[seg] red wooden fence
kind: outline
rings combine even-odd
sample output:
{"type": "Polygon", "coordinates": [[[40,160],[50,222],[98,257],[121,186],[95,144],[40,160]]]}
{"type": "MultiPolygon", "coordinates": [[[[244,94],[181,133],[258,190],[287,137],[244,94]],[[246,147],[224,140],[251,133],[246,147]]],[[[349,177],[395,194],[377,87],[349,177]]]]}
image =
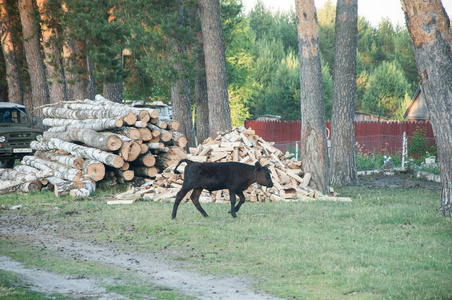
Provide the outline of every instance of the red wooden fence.
{"type": "MultiPolygon", "coordinates": [[[[363,153],[376,152],[380,152],[385,151],[392,154],[402,150],[403,142],[403,133],[406,132],[407,138],[409,140],[418,127],[426,129],[426,136],[429,140],[431,145],[435,144],[433,130],[430,122],[355,122],[355,139],[357,150],[363,153]]],[[[252,128],[260,137],[269,142],[275,142],[275,144],[281,151],[286,151],[287,146],[293,144],[301,139],[301,121],[266,121],[249,120],[245,121],[245,128],[252,128]]],[[[331,123],[326,121],[327,135],[328,139],[331,140],[331,123]]]]}

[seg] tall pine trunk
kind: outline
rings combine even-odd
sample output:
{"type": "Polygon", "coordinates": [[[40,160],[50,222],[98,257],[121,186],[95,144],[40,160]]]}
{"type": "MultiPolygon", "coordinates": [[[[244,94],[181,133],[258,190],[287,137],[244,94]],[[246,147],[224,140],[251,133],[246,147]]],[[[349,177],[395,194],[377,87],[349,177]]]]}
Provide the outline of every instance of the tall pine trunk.
{"type": "Polygon", "coordinates": [[[86,46],[84,42],[79,41],[75,43],[76,55],[74,58],[74,66],[77,71],[73,85],[73,95],[74,99],[81,99],[79,100],[85,99],[89,97],[89,81],[88,64],[86,56],[86,46]]]}
{"type": "Polygon", "coordinates": [[[48,104],[49,98],[48,90],[46,82],[45,71],[43,60],[40,48],[40,42],[37,23],[33,6],[32,0],[19,0],[19,9],[22,28],[27,65],[31,83],[32,91],[32,98],[24,98],[24,104],[30,109],[28,110],[38,117],[38,126],[42,128],[42,106],[48,104]]]}
{"type": "Polygon", "coordinates": [[[197,0],[200,10],[201,27],[203,39],[203,46],[205,58],[205,64],[207,88],[209,115],[209,124],[210,136],[216,137],[217,132],[231,129],[231,119],[228,92],[226,69],[225,49],[224,44],[221,22],[219,0],[197,0]]]}
{"type": "Polygon", "coordinates": [[[300,79],[302,128],[301,129],[301,158],[303,171],[306,173],[311,173],[312,181],[321,192],[328,193],[328,161],[323,92],[318,30],[316,11],[314,3],[314,0],[295,0],[296,7],[298,39],[300,62],[300,79]]]}
{"type": "Polygon", "coordinates": [[[431,121],[437,144],[438,166],[439,166],[442,189],[441,202],[437,215],[452,217],[452,100],[452,39],[450,29],[450,21],[444,9],[440,0],[425,1],[421,0],[404,0],[401,1],[406,20],[407,27],[412,39],[415,57],[431,121]]]}
{"type": "MultiPolygon", "coordinates": [[[[201,30],[196,30],[195,35],[197,41],[193,42],[192,51],[194,53],[195,61],[194,89],[193,101],[195,106],[196,122],[196,136],[198,144],[200,144],[209,137],[209,114],[208,103],[207,86],[205,72],[205,58],[203,50],[203,42],[201,30]]],[[[199,7],[189,8],[189,17],[192,23],[196,24],[199,20],[199,7]]]]}
{"type": "Polygon", "coordinates": [[[41,19],[41,29],[45,59],[47,74],[47,80],[49,87],[49,91],[50,103],[56,103],[62,101],[67,101],[66,79],[65,79],[63,67],[61,59],[61,50],[58,45],[59,34],[56,25],[60,21],[55,19],[55,7],[51,7],[48,0],[37,0],[37,3],[41,19]]]}
{"type": "Polygon", "coordinates": [[[123,92],[122,87],[123,81],[118,81],[120,82],[113,83],[109,83],[105,82],[103,85],[103,97],[114,102],[120,103],[122,102],[123,92]]]}
{"type": "Polygon", "coordinates": [[[330,183],[336,186],[353,185],[357,185],[357,172],[355,158],[354,118],[355,110],[356,80],[356,59],[357,37],[358,33],[357,24],[357,15],[358,0],[337,0],[335,36],[335,51],[333,75],[333,81],[332,118],[331,125],[332,131],[330,165],[330,183]]]}
{"type": "MultiPolygon", "coordinates": [[[[190,147],[196,147],[192,117],[190,82],[188,76],[188,70],[186,66],[185,68],[180,60],[180,57],[185,57],[187,52],[187,47],[184,40],[174,39],[172,40],[174,55],[171,59],[173,66],[177,73],[174,81],[171,87],[171,96],[173,107],[173,118],[181,123],[179,130],[187,139],[187,145],[190,147]]],[[[182,0],[179,0],[180,7],[178,9],[178,18],[177,25],[182,27],[186,26],[184,13],[184,9],[182,4],[182,0]]]]}
{"type": "Polygon", "coordinates": [[[10,23],[6,0],[0,0],[0,6],[1,14],[0,12],[1,35],[2,47],[6,68],[6,72],[8,87],[8,94],[9,102],[20,104],[24,103],[23,102],[19,73],[19,68],[13,42],[11,30],[11,23],[10,23]]]}
{"type": "Polygon", "coordinates": [[[198,71],[194,79],[194,101],[196,109],[196,134],[199,145],[201,143],[209,137],[209,110],[208,106],[207,85],[206,81],[205,72],[204,56],[202,50],[196,54],[196,64],[198,71]]]}

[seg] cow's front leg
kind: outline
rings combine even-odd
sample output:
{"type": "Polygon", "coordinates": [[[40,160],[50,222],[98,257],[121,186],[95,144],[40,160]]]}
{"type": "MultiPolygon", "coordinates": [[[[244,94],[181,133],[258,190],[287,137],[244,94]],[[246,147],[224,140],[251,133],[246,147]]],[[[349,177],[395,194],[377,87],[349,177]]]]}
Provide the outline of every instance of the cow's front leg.
{"type": "Polygon", "coordinates": [[[231,214],[235,219],[236,215],[235,206],[236,202],[236,198],[235,191],[229,190],[230,198],[231,209],[230,212],[231,214]]]}

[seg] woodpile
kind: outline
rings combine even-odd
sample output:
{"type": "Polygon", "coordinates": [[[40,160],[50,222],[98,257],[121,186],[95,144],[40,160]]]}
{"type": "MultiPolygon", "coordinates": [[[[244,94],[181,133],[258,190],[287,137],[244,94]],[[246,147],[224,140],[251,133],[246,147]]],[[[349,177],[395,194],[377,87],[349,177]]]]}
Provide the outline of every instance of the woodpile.
{"type": "Polygon", "coordinates": [[[25,191],[24,182],[41,182],[40,188],[36,187],[29,191],[38,191],[41,187],[52,188],[57,196],[69,194],[75,197],[84,197],[93,193],[97,182],[104,180],[121,183],[133,180],[136,175],[152,178],[160,172],[181,159],[186,157],[186,153],[181,149],[187,145],[187,139],[180,133],[176,131],[179,127],[179,123],[166,117],[160,117],[158,111],[153,109],[132,107],[107,100],[98,94],[94,100],[89,100],[69,102],[63,102],[55,106],[43,108],[43,125],[51,127],[44,132],[42,141],[32,142],[31,147],[37,152],[32,156],[25,156],[22,160],[22,164],[9,171],[1,171],[0,192],[25,191]],[[14,171],[17,175],[8,175],[14,171]],[[27,178],[24,174],[31,174],[27,178]]]}
{"type": "MultiPolygon", "coordinates": [[[[300,162],[292,159],[290,154],[284,154],[270,143],[265,141],[249,128],[240,127],[220,134],[214,139],[209,138],[196,148],[190,148],[187,158],[193,161],[202,162],[223,162],[232,161],[253,164],[257,161],[270,169],[274,186],[269,188],[254,184],[244,192],[246,199],[253,202],[278,201],[313,201],[318,200],[351,201],[350,198],[336,196],[332,190],[332,195],[325,195],[309,186],[311,174],[303,172],[300,162]]],[[[110,201],[110,204],[119,203],[132,203],[135,199],[140,199],[165,202],[173,202],[177,193],[181,189],[183,181],[183,174],[174,174],[174,168],[177,161],[170,161],[171,166],[164,169],[162,173],[156,175],[155,180],[136,189],[131,189],[127,192],[115,195],[116,201],[110,201]]],[[[205,189],[200,198],[200,202],[207,202],[224,203],[229,202],[228,190],[213,191],[210,195],[205,189]]],[[[183,200],[189,201],[190,193],[183,200]]],[[[177,170],[183,171],[183,163],[177,170]]],[[[177,152],[177,156],[183,158],[181,154],[177,152]]]]}

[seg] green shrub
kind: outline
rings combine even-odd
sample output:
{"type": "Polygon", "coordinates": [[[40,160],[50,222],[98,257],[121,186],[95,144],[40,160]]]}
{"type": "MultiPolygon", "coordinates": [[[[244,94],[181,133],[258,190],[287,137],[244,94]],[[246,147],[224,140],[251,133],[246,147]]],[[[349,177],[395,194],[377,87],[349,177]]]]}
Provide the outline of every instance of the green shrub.
{"type": "Polygon", "coordinates": [[[422,161],[427,157],[436,156],[436,149],[435,145],[430,145],[429,139],[426,137],[427,130],[425,127],[421,128],[422,127],[417,126],[413,134],[412,138],[408,140],[408,150],[409,156],[413,157],[417,162],[422,161]]]}

